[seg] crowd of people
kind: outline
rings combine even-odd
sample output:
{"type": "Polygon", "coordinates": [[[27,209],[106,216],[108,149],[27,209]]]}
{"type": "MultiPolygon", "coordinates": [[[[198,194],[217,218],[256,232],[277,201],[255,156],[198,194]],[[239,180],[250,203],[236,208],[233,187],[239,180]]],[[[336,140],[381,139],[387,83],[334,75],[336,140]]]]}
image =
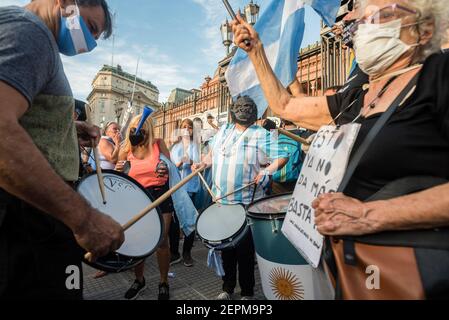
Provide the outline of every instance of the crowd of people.
{"type": "MultiPolygon", "coordinates": [[[[86,149],[98,147],[102,169],[122,172],[138,182],[154,200],[170,190],[172,164],[181,180],[204,168],[205,181],[196,176],[183,188],[199,214],[213,203],[246,206],[269,195],[294,192],[308,147],[286,136],[278,135],[274,121],[258,119],[258,107],[248,95],[237,98],[230,109],[230,122],[219,127],[211,116],[206,119],[212,129],[204,130],[201,119],[183,119],[170,146],[155,137],[152,119],[133,118],[123,137],[119,123],[107,123],[102,132],[85,122],[85,112],[78,102],[75,106],[71,90],[63,69],[60,53],[70,56],[93,50],[99,37],[109,38],[112,31],[112,19],[106,0],[34,0],[25,7],[0,7],[0,107],[0,132],[5,138],[0,141],[0,299],[82,299],[82,282],[78,290],[68,290],[65,285],[67,265],[76,266],[81,270],[84,252],[90,252],[94,260],[120,248],[125,239],[123,228],[109,216],[95,209],[74,190],[79,177],[95,170],[86,149]],[[68,21],[76,21],[82,28],[71,30],[68,21]],[[143,138],[133,141],[135,134],[143,138]]],[[[297,82],[286,89],[273,73],[256,30],[239,16],[232,23],[235,45],[248,53],[271,110],[282,117],[281,128],[311,141],[322,126],[359,125],[343,187],[336,193],[321,193],[313,203],[316,228],[325,238],[323,261],[339,299],[417,299],[449,297],[449,198],[445,196],[449,191],[449,56],[447,52],[449,12],[443,0],[354,0],[352,10],[334,30],[354,52],[356,61],[344,86],[327,88],[322,97],[308,97],[297,82]],[[375,264],[382,270],[382,290],[369,290],[365,287],[366,267],[375,264]]],[[[187,267],[195,265],[191,253],[196,233],[183,234],[182,217],[177,211],[173,195],[158,205],[163,221],[162,239],[156,251],[160,274],[158,300],[168,300],[170,296],[168,273],[171,265],[181,262],[187,267]],[[181,255],[178,248],[182,236],[184,240],[181,255]]],[[[253,299],[255,283],[255,250],[250,230],[233,248],[222,251],[223,285],[217,300],[232,300],[238,280],[241,300],[253,299]]],[[[135,281],[123,296],[134,300],[146,286],[144,260],[134,267],[135,281]]]]}

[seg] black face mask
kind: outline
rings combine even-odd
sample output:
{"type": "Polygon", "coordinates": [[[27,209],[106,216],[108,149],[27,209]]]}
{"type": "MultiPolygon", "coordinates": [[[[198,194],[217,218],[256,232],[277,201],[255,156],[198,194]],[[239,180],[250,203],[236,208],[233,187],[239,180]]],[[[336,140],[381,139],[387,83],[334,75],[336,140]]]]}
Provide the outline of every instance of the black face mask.
{"type": "Polygon", "coordinates": [[[231,110],[231,115],[233,122],[234,122],[243,126],[249,126],[253,124],[257,121],[257,114],[258,112],[257,107],[253,100],[248,97],[242,97],[237,100],[235,104],[231,110]]]}
{"type": "Polygon", "coordinates": [[[344,24],[342,38],[343,44],[348,47],[352,49],[353,49],[354,46],[353,41],[353,35],[352,31],[356,20],[352,20],[350,21],[345,21],[344,24]]]}
{"type": "Polygon", "coordinates": [[[135,147],[136,147],[142,144],[145,140],[146,136],[144,131],[142,130],[140,130],[139,134],[136,134],[136,129],[134,128],[133,127],[130,131],[129,139],[132,146],[135,147]]]}

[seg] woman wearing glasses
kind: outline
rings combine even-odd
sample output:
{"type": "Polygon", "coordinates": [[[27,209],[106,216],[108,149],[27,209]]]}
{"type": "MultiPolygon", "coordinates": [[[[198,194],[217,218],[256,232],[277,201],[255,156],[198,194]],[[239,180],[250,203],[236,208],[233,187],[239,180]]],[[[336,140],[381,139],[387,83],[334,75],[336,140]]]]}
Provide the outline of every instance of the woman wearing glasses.
{"type": "MultiPolygon", "coordinates": [[[[360,2],[357,20],[352,29],[356,58],[360,67],[369,77],[369,86],[346,91],[329,97],[292,97],[275,76],[269,64],[262,44],[256,31],[240,18],[233,23],[236,45],[247,52],[254,66],[268,102],[273,112],[308,129],[315,130],[330,123],[342,125],[354,122],[361,125],[353,150],[352,156],[363,143],[370,131],[412,80],[417,77],[416,91],[404,98],[401,106],[391,117],[378,134],[361,159],[344,193],[321,194],[313,204],[315,211],[316,226],[322,235],[334,236],[333,253],[348,265],[347,257],[356,257],[353,262],[353,271],[365,261],[357,250],[346,256],[341,254],[345,248],[335,247],[350,243],[334,237],[371,235],[402,230],[430,230],[449,226],[449,184],[445,183],[411,194],[380,201],[367,201],[374,195],[396,181],[410,177],[436,177],[443,181],[449,181],[449,56],[440,53],[440,49],[445,40],[449,17],[446,0],[366,0],[360,2]],[[251,41],[250,47],[243,44],[246,39],[251,41]]],[[[449,243],[449,237],[444,241],[432,244],[434,259],[411,249],[410,262],[403,267],[394,264],[401,254],[394,254],[394,250],[383,247],[374,254],[384,255],[383,261],[390,261],[395,275],[389,278],[388,270],[380,268],[381,290],[373,290],[365,296],[356,290],[347,290],[355,286],[354,282],[344,282],[342,265],[337,263],[336,274],[340,276],[339,289],[344,299],[371,298],[387,299],[392,298],[419,299],[436,297],[440,298],[449,296],[449,276],[438,277],[440,267],[449,266],[449,249],[441,247],[442,243],[449,243]],[[411,270],[420,270],[413,276],[420,275],[421,279],[409,277],[411,270]]],[[[357,280],[359,287],[365,284],[366,278],[361,277],[357,280]]]]}

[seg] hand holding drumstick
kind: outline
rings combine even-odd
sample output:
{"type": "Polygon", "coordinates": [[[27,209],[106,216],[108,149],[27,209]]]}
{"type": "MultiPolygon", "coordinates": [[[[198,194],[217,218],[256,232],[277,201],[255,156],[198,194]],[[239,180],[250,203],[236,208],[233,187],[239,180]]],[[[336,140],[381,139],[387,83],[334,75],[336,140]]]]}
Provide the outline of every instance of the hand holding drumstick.
{"type": "MultiPolygon", "coordinates": [[[[126,231],[143,218],[167,199],[186,184],[199,173],[205,170],[205,167],[200,167],[191,174],[185,178],[180,182],[165,193],[150,205],[142,210],[142,211],[132,218],[132,219],[122,226],[123,230],[126,231]]],[[[94,257],[92,253],[88,252],[85,256],[85,259],[90,262],[92,262],[94,257]]]]}

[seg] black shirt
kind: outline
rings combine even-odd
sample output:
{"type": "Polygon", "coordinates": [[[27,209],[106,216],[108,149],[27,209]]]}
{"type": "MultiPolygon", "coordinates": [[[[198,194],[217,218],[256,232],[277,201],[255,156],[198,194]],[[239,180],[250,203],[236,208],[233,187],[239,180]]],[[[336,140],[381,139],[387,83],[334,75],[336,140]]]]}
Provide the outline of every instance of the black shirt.
{"type": "MultiPolygon", "coordinates": [[[[373,195],[387,184],[398,179],[411,176],[431,176],[449,179],[449,54],[436,54],[427,59],[419,76],[417,88],[415,92],[393,116],[376,138],[364,156],[355,172],[353,177],[345,191],[346,195],[362,200],[366,199],[373,195]]],[[[331,114],[334,118],[352,102],[358,100],[355,104],[336,121],[339,125],[350,123],[359,115],[366,92],[360,88],[356,90],[351,90],[328,97],[328,103],[331,114]]],[[[358,149],[370,130],[380,118],[380,114],[376,114],[359,121],[362,126],[354,147],[352,155],[358,149]]]]}
{"type": "Polygon", "coordinates": [[[369,79],[368,75],[363,72],[360,68],[358,64],[357,64],[354,69],[351,73],[346,82],[338,93],[341,94],[345,94],[349,91],[356,90],[358,90],[363,87],[363,85],[368,83],[369,79]]]}

